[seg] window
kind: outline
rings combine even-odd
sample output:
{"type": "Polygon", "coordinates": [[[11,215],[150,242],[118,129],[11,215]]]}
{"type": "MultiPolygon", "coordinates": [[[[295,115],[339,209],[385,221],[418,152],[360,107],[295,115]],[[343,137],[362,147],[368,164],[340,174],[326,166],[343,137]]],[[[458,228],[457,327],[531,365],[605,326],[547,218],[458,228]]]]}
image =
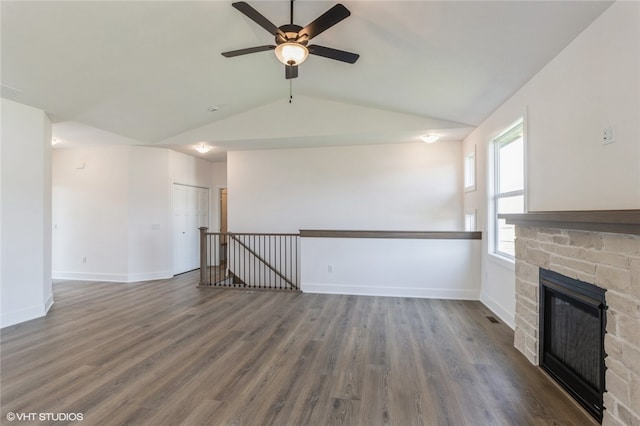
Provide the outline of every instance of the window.
{"type": "Polygon", "coordinates": [[[506,224],[504,219],[499,219],[498,215],[504,213],[521,213],[525,212],[524,167],[524,129],[523,120],[520,119],[492,141],[494,157],[493,214],[494,219],[493,234],[493,252],[501,256],[513,259],[515,254],[515,230],[513,225],[506,224]]]}
{"type": "Polygon", "coordinates": [[[470,210],[465,213],[465,231],[476,231],[476,210],[474,209],[470,210]]]}
{"type": "Polygon", "coordinates": [[[465,154],[464,161],[464,188],[465,192],[472,191],[476,189],[475,153],[475,146],[474,150],[466,155],[465,154]]]}

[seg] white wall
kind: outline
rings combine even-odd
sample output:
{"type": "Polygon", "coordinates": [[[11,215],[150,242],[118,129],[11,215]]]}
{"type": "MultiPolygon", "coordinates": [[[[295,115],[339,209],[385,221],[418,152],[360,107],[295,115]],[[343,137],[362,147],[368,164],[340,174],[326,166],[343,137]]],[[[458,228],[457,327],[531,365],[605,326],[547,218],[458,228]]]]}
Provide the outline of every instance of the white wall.
{"type": "Polygon", "coordinates": [[[8,100],[1,99],[1,168],[0,172],[1,198],[0,230],[1,240],[0,303],[1,309],[0,326],[4,327],[45,315],[53,303],[51,275],[51,123],[43,111],[8,100]]]}
{"type": "Polygon", "coordinates": [[[139,147],[130,147],[129,151],[128,186],[128,281],[137,281],[164,278],[172,275],[171,226],[171,180],[168,173],[171,150],[139,147]]]}
{"type": "Polygon", "coordinates": [[[477,300],[480,295],[480,262],[481,240],[443,240],[328,238],[302,238],[301,287],[303,292],[429,298],[477,300]]]}
{"type": "MultiPolygon", "coordinates": [[[[488,225],[487,212],[489,196],[488,177],[490,140],[520,116],[526,115],[527,171],[528,211],[615,209],[640,209],[640,43],[640,2],[619,2],[615,3],[540,72],[464,140],[463,155],[477,146],[478,189],[464,195],[465,210],[477,209],[479,227],[485,231],[488,225]],[[603,127],[614,126],[617,141],[610,145],[601,145],[603,127]]],[[[483,274],[481,300],[512,326],[515,307],[515,278],[512,264],[502,262],[489,254],[486,237],[482,262],[483,274]]]]}
{"type": "Polygon", "coordinates": [[[640,2],[617,1],[564,51],[532,80],[510,104],[526,103],[528,108],[529,211],[553,210],[640,209],[640,2]],[[603,129],[609,126],[615,128],[616,142],[610,145],[601,145],[603,129]]]}
{"type": "Polygon", "coordinates": [[[54,256],[53,275],[57,278],[128,282],[172,277],[171,206],[171,186],[173,182],[197,186],[212,187],[213,163],[166,149],[134,146],[101,146],[88,148],[54,149],[53,164],[54,174],[53,178],[54,256]]]}
{"type": "MultiPolygon", "coordinates": [[[[434,144],[406,144],[232,152],[228,153],[229,229],[235,232],[296,232],[301,229],[406,230],[461,230],[462,226],[461,144],[456,141],[434,144]]],[[[308,292],[478,299],[479,295],[479,241],[362,239],[318,238],[303,238],[301,244],[301,289],[308,292]],[[333,273],[328,271],[329,264],[334,268],[333,273]]]]}
{"type": "Polygon", "coordinates": [[[72,149],[55,149],[53,153],[53,207],[54,238],[53,273],[55,278],[103,280],[110,281],[128,281],[128,194],[129,146],[110,146],[72,149]]]}
{"type": "Polygon", "coordinates": [[[169,151],[169,173],[173,182],[192,186],[209,187],[212,185],[213,173],[213,163],[205,160],[174,151],[169,151]]]}
{"type": "Polygon", "coordinates": [[[220,232],[220,189],[227,188],[227,161],[222,162],[213,162],[211,198],[212,202],[211,211],[210,231],[215,232],[220,232]]]}
{"type": "Polygon", "coordinates": [[[296,232],[301,229],[438,230],[458,230],[462,228],[461,163],[461,145],[458,141],[432,144],[403,144],[232,152],[228,152],[229,230],[236,232],[296,232]]]}

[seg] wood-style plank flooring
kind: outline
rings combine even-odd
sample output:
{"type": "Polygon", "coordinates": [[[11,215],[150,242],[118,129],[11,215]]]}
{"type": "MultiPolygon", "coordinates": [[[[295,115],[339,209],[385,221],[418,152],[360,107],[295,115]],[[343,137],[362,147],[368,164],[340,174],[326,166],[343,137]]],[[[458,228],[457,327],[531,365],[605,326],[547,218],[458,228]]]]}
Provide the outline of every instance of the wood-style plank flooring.
{"type": "Polygon", "coordinates": [[[492,314],[479,302],[307,294],[284,292],[197,288],[197,271],[173,279],[131,284],[68,282],[54,284],[55,304],[47,317],[1,330],[1,424],[44,424],[40,422],[7,422],[6,413],[82,413],[84,420],[75,425],[365,425],[579,425],[596,424],[543,374],[512,347],[513,332],[502,323],[491,323],[486,317],[492,314]]]}

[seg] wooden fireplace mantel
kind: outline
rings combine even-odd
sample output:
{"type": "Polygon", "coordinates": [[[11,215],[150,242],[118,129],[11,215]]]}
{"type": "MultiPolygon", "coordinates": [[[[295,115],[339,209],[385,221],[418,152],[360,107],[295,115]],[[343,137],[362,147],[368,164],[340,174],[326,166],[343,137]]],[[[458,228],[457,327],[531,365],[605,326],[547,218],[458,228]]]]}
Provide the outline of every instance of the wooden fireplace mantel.
{"type": "Polygon", "coordinates": [[[524,226],[533,226],[564,229],[603,232],[640,235],[640,210],[592,210],[590,211],[542,211],[517,214],[499,214],[498,218],[504,218],[508,224],[524,226]]]}

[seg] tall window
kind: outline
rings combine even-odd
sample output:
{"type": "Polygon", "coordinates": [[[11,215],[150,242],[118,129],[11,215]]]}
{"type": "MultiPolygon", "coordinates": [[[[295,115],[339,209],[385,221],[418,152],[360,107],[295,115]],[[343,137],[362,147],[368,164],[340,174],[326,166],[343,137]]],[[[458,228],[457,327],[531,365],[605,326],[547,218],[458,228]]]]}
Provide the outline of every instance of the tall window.
{"type": "Polygon", "coordinates": [[[476,178],[475,155],[475,145],[474,150],[465,155],[464,160],[464,188],[465,192],[472,191],[476,189],[476,178]]]}
{"type": "Polygon", "coordinates": [[[499,219],[498,215],[502,213],[523,213],[525,209],[524,164],[524,132],[523,120],[520,119],[493,140],[494,160],[494,189],[493,194],[494,230],[494,245],[493,250],[496,254],[513,259],[515,254],[515,230],[513,225],[506,224],[504,219],[499,219]]]}

